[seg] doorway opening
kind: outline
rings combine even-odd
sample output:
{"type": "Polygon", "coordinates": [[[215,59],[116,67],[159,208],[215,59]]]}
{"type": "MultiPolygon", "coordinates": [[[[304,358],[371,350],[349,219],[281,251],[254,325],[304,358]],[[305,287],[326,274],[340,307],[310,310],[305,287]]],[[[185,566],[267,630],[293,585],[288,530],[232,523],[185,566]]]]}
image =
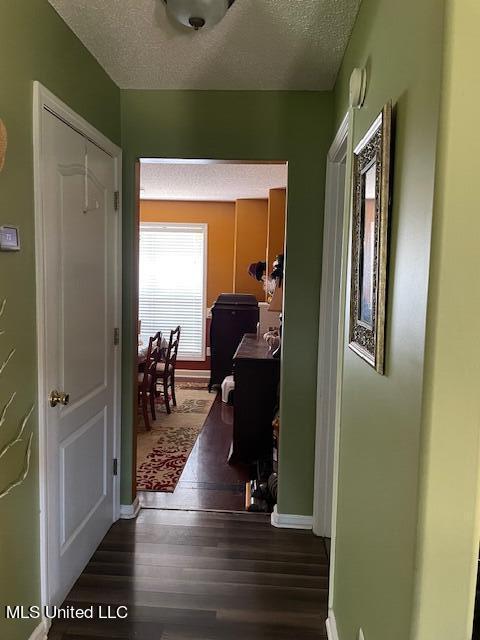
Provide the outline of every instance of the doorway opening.
{"type": "Polygon", "coordinates": [[[281,322],[286,215],[287,164],[283,162],[254,162],[141,158],[137,169],[138,287],[138,358],[135,364],[136,392],[136,429],[134,435],[136,490],[142,507],[149,508],[271,512],[276,499],[277,431],[281,349],[281,322]]]}

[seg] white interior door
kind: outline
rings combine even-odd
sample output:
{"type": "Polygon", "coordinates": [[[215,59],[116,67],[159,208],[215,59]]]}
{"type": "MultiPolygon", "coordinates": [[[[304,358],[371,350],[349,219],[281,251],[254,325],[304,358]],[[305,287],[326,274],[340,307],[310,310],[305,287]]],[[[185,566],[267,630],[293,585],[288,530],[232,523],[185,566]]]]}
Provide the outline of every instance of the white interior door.
{"type": "Polygon", "coordinates": [[[113,462],[114,456],[115,350],[113,336],[115,319],[116,287],[117,215],[114,209],[115,160],[53,114],[43,110],[43,123],[41,172],[43,207],[44,242],[45,350],[45,387],[48,392],[59,391],[59,403],[54,407],[48,402],[46,412],[46,442],[47,584],[48,600],[55,605],[63,600],[114,520],[113,462]]]}
{"type": "Polygon", "coordinates": [[[337,414],[337,367],[339,355],[339,325],[345,302],[342,296],[342,263],[344,236],[344,218],[347,142],[347,128],[342,129],[341,141],[336,140],[330,149],[327,167],[322,274],[320,309],[318,370],[317,383],[317,415],[315,457],[315,474],[313,516],[313,530],[316,535],[328,537],[332,537],[332,508],[334,473],[335,429],[337,414]]]}

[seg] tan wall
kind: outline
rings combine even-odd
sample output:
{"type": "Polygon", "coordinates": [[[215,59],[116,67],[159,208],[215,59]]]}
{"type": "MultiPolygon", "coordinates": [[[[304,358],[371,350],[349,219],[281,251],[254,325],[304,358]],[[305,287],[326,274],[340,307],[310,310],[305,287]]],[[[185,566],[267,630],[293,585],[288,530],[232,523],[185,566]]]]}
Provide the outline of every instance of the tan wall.
{"type": "Polygon", "coordinates": [[[208,223],[208,253],[207,276],[207,306],[211,306],[219,294],[232,292],[233,273],[234,269],[232,258],[234,251],[235,213],[235,202],[200,202],[143,200],[140,205],[140,221],[148,222],[208,223]]]}
{"type": "Polygon", "coordinates": [[[233,285],[235,293],[249,293],[255,295],[258,301],[265,301],[265,293],[262,282],[257,281],[249,275],[248,268],[251,263],[266,260],[268,205],[268,199],[246,199],[236,201],[235,216],[235,245],[233,285]]]}
{"type": "Polygon", "coordinates": [[[284,253],[286,213],[286,188],[279,188],[269,190],[268,213],[267,246],[267,272],[271,273],[274,261],[277,255],[284,253]]]}

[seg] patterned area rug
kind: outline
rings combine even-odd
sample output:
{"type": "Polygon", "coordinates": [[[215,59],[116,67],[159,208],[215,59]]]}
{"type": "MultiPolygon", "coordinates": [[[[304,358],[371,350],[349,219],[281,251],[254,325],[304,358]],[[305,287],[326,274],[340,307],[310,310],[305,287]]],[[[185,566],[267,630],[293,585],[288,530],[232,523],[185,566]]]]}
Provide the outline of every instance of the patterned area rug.
{"type": "Polygon", "coordinates": [[[156,421],[152,422],[152,431],[146,431],[142,417],[139,414],[137,441],[137,490],[142,491],[150,491],[173,492],[176,486],[193,447],[202,429],[216,395],[208,392],[206,383],[194,382],[176,382],[177,408],[171,405],[172,413],[168,416],[162,397],[156,400],[156,421]]]}

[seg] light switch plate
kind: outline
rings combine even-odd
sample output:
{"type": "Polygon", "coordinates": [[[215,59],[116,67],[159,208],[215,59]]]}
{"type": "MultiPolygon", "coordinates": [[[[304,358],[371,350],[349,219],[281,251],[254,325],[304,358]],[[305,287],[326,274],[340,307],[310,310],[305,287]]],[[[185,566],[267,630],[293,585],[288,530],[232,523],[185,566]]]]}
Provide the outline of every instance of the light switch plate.
{"type": "Polygon", "coordinates": [[[18,227],[10,225],[0,226],[0,251],[20,251],[20,242],[19,231],[18,227]]]}

